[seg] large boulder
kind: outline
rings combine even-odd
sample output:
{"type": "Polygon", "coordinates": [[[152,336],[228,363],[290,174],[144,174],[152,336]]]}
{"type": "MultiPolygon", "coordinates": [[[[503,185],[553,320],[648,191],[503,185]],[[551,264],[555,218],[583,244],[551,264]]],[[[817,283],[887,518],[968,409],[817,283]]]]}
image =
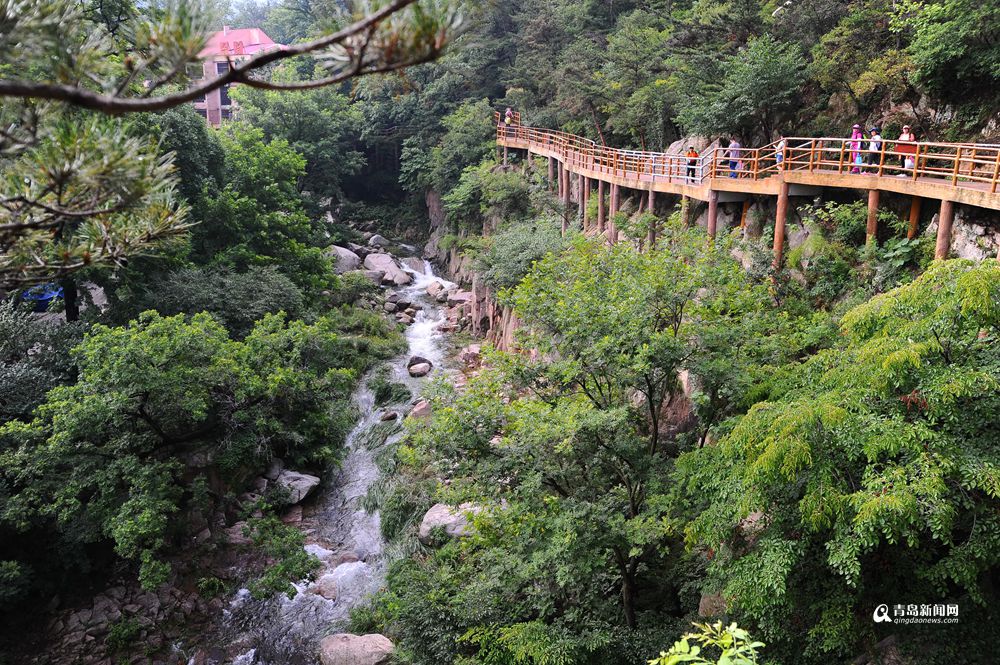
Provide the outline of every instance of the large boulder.
{"type": "Polygon", "coordinates": [[[368,240],[368,244],[371,246],[381,248],[386,248],[390,246],[390,241],[383,236],[377,234],[373,234],[368,240]]]}
{"type": "Polygon", "coordinates": [[[320,658],[322,665],[388,665],[392,659],[393,643],[383,635],[379,634],[356,635],[344,633],[339,633],[324,638],[320,644],[320,658]]]}
{"type": "Polygon", "coordinates": [[[441,530],[450,538],[459,538],[469,534],[472,528],[469,522],[469,516],[481,512],[481,508],[471,503],[463,503],[457,509],[447,505],[439,503],[431,507],[424,516],[419,527],[418,534],[419,540],[426,545],[432,545],[434,532],[441,530]]]}
{"type": "Polygon", "coordinates": [[[402,286],[410,283],[412,280],[411,276],[400,268],[391,255],[379,253],[368,255],[364,261],[365,268],[375,271],[382,271],[384,274],[382,282],[386,284],[393,284],[397,286],[402,286]]]}
{"type": "Polygon", "coordinates": [[[335,273],[342,274],[346,272],[357,270],[361,264],[361,258],[354,252],[346,248],[333,245],[330,249],[332,258],[335,260],[335,273]]]}
{"type": "Polygon", "coordinates": [[[425,274],[424,260],[414,257],[407,257],[400,260],[401,263],[404,267],[409,269],[418,274],[425,274]]]}
{"type": "Polygon", "coordinates": [[[290,503],[294,504],[298,503],[307,497],[320,483],[320,478],[311,475],[285,469],[280,472],[275,481],[280,486],[288,492],[288,496],[290,503]]]}

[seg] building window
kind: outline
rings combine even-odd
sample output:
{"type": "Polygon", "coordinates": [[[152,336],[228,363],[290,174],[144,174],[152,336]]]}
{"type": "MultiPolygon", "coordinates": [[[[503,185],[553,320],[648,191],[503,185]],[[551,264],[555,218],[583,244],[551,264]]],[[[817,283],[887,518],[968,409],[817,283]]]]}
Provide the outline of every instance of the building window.
{"type": "Polygon", "coordinates": [[[227,108],[223,108],[221,111],[221,116],[223,120],[227,120],[231,119],[232,115],[232,113],[231,109],[227,108]]]}
{"type": "MultiPolygon", "coordinates": [[[[229,94],[228,85],[225,85],[220,88],[220,96],[221,100],[220,102],[222,106],[227,106],[231,104],[231,100],[229,94]]],[[[224,75],[229,71],[230,67],[228,62],[218,62],[216,65],[216,70],[218,75],[224,75]]]]}
{"type": "Polygon", "coordinates": [[[207,119],[207,109],[205,108],[195,108],[196,112],[202,117],[207,119]]]}

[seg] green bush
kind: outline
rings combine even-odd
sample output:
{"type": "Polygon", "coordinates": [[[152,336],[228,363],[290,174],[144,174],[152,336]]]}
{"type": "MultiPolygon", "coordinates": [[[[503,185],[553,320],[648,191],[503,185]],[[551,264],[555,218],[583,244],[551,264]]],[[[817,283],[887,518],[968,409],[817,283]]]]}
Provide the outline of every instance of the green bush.
{"type": "Polygon", "coordinates": [[[552,253],[557,253],[567,246],[567,242],[561,235],[559,222],[552,218],[541,218],[532,223],[521,223],[510,227],[489,238],[486,249],[477,256],[476,266],[485,284],[495,289],[514,288],[532,268],[535,262],[552,253]]]}

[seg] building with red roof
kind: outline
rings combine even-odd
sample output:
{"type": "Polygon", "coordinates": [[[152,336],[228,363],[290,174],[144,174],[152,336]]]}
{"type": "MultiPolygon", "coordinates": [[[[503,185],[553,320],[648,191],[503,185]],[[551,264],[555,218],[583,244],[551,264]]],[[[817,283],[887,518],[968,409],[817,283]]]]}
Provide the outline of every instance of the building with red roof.
{"type": "MultiPolygon", "coordinates": [[[[234,29],[225,25],[222,30],[212,34],[199,54],[202,59],[202,78],[212,78],[225,74],[235,63],[265,51],[284,48],[284,46],[276,43],[260,28],[244,28],[234,29]]],[[[234,105],[229,95],[229,84],[211,92],[194,101],[195,109],[213,126],[219,126],[221,122],[232,117],[234,105]]]]}

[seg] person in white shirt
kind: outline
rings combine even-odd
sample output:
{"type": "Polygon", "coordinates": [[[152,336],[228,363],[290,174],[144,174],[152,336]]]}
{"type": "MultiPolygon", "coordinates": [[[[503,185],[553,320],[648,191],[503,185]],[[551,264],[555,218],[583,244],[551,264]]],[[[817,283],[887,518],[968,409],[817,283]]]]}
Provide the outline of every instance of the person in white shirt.
{"type": "Polygon", "coordinates": [[[883,139],[880,133],[880,128],[876,127],[872,127],[869,131],[869,137],[867,155],[867,164],[870,166],[879,166],[881,159],[881,152],[883,143],[883,139]]]}

